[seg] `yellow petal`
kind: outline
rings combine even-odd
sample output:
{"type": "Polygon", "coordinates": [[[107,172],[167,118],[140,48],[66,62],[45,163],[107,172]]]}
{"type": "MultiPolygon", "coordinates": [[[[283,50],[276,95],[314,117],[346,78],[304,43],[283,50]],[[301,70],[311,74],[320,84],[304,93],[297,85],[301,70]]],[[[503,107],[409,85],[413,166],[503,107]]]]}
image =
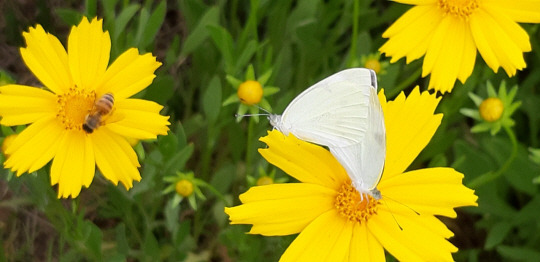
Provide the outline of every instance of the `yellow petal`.
{"type": "Polygon", "coordinates": [[[487,0],[484,5],[497,7],[504,11],[505,16],[507,16],[514,21],[522,23],[540,23],[540,0],[522,0],[518,1],[498,0],[487,0]]]}
{"type": "MultiPolygon", "coordinates": [[[[500,64],[509,76],[513,76],[517,69],[523,69],[526,65],[523,56],[523,50],[518,46],[521,45],[526,48],[526,50],[530,50],[530,46],[523,46],[528,44],[516,43],[516,39],[512,39],[512,35],[508,35],[504,28],[499,25],[509,21],[502,20],[496,16],[501,15],[496,13],[489,13],[494,10],[485,9],[487,11],[480,10],[475,14],[476,20],[482,31],[484,31],[486,39],[490,44],[492,49],[500,64]]],[[[510,30],[512,33],[514,30],[510,30]]]]}
{"type": "Polygon", "coordinates": [[[462,62],[460,66],[460,71],[458,74],[458,79],[464,84],[467,79],[471,75],[474,68],[477,52],[476,46],[471,32],[470,26],[467,26],[463,29],[465,30],[464,34],[465,40],[464,38],[463,55],[462,62]]]}
{"type": "Polygon", "coordinates": [[[155,139],[159,133],[159,135],[166,135],[169,129],[167,126],[171,124],[168,121],[169,117],[160,115],[159,112],[163,107],[155,102],[138,99],[123,99],[114,104],[116,109],[114,113],[120,116],[118,120],[110,119],[111,124],[106,122],[107,127],[112,131],[123,136],[139,139],[155,139]]]}
{"type": "Polygon", "coordinates": [[[352,262],[357,261],[379,261],[383,262],[386,261],[385,256],[384,250],[382,246],[378,241],[368,230],[365,223],[355,223],[353,230],[348,261],[352,262]]]}
{"type": "Polygon", "coordinates": [[[149,86],[155,77],[154,71],[162,64],[156,61],[156,58],[149,53],[140,56],[136,48],[131,48],[118,57],[107,70],[102,80],[100,80],[96,90],[99,95],[108,92],[112,92],[117,100],[121,100],[129,97],[149,86]]]}
{"type": "MultiPolygon", "coordinates": [[[[519,48],[523,52],[527,52],[531,51],[531,47],[529,37],[526,31],[518,24],[514,21],[509,18],[505,15],[507,10],[494,7],[490,6],[486,6],[484,9],[493,19],[498,27],[494,30],[498,30],[502,29],[508,36],[519,48]]],[[[540,6],[540,0],[537,5],[540,6]]],[[[539,12],[540,15],[540,9],[539,12]]]]}
{"type": "Polygon", "coordinates": [[[20,51],[24,62],[37,78],[48,88],[55,93],[62,93],[73,85],[68,65],[68,57],[64,48],[58,39],[54,36],[45,32],[41,25],[38,25],[34,28],[30,28],[28,34],[27,32],[23,33],[27,46],[26,48],[21,48],[20,51]]]}
{"type": "Polygon", "coordinates": [[[440,100],[435,94],[432,95],[425,91],[420,94],[418,86],[407,97],[402,93],[393,101],[388,102],[382,101],[385,121],[387,140],[387,149],[385,166],[382,178],[384,179],[402,173],[406,169],[429,142],[440,124],[442,118],[442,114],[433,114],[440,100]]]}
{"type": "MultiPolygon", "coordinates": [[[[427,216],[417,215],[413,213],[407,216],[403,216],[396,213],[393,217],[390,212],[379,212],[379,214],[370,218],[367,226],[370,232],[375,236],[388,252],[392,254],[398,261],[453,261],[451,253],[458,250],[442,236],[440,230],[436,232],[431,230],[445,225],[432,216],[427,216]],[[399,228],[398,223],[403,228],[399,228]]],[[[450,235],[446,233],[445,236],[450,235]]]]}
{"type": "Polygon", "coordinates": [[[259,139],[268,145],[268,149],[259,149],[260,154],[270,163],[278,167],[291,176],[305,183],[313,183],[328,187],[337,190],[348,177],[346,172],[336,159],[332,156],[330,152],[322,147],[300,140],[295,137],[291,134],[285,136],[277,130],[268,131],[268,136],[259,139]]]}
{"type": "Polygon", "coordinates": [[[477,197],[472,190],[466,187],[462,184],[463,175],[451,168],[429,168],[412,171],[381,181],[378,187],[381,191],[385,199],[390,202],[395,202],[399,205],[412,209],[422,214],[441,215],[449,217],[457,217],[453,209],[457,207],[466,206],[477,206],[477,197]]]}
{"type": "Polygon", "coordinates": [[[64,129],[59,125],[58,125],[54,116],[50,116],[50,117],[42,119],[29,126],[18,135],[7,148],[5,153],[10,156],[8,158],[4,163],[5,167],[17,172],[17,176],[25,172],[33,172],[41,168],[53,158],[57,151],[59,143],[64,135],[64,129]]]}
{"type": "Polygon", "coordinates": [[[45,117],[55,115],[57,110],[56,103],[56,96],[50,92],[42,89],[20,85],[6,85],[4,86],[0,86],[0,115],[2,118],[0,123],[7,126],[28,124],[39,120],[45,117]]]}
{"type": "Polygon", "coordinates": [[[329,210],[334,209],[335,191],[323,186],[311,184],[290,183],[292,184],[275,184],[250,188],[247,192],[241,195],[242,205],[230,208],[226,208],[225,212],[230,216],[231,224],[254,224],[249,233],[267,235],[287,235],[297,233],[301,231],[314,219],[329,210]]]}
{"type": "Polygon", "coordinates": [[[68,39],[69,66],[73,77],[74,82],[79,88],[83,88],[91,90],[96,90],[97,81],[102,77],[106,70],[109,60],[111,45],[110,37],[108,32],[103,32],[101,19],[94,18],[90,23],[85,16],[78,26],[73,26],[68,39]]]}
{"type": "Polygon", "coordinates": [[[66,198],[71,196],[73,198],[78,196],[83,185],[87,187],[90,185],[95,172],[95,166],[94,157],[91,150],[87,148],[90,144],[86,142],[88,141],[85,133],[77,131],[67,131],[60,144],[58,150],[51,167],[51,184],[53,185],[58,184],[58,197],[66,198]]]}
{"type": "Polygon", "coordinates": [[[124,185],[127,190],[133,186],[133,180],[140,181],[141,177],[137,168],[140,166],[135,152],[126,140],[122,137],[109,130],[106,126],[102,126],[95,132],[91,134],[91,140],[95,154],[96,163],[103,176],[112,182],[117,185],[119,181],[124,185]]]}
{"type": "Polygon", "coordinates": [[[282,256],[279,262],[294,261],[344,261],[348,258],[348,254],[352,235],[353,224],[346,220],[333,210],[325,213],[320,216],[307,226],[291,244],[282,256]]]}
{"type": "Polygon", "coordinates": [[[424,55],[427,49],[427,45],[430,41],[433,32],[441,20],[440,12],[436,9],[430,6],[417,6],[410,9],[383,33],[383,37],[390,38],[379,50],[384,53],[392,57],[391,63],[398,60],[402,57],[407,56],[407,63],[424,55]]]}
{"type": "Polygon", "coordinates": [[[431,42],[423,64],[423,77],[431,72],[431,77],[429,85],[429,89],[434,89],[443,93],[451,91],[459,75],[463,78],[464,82],[472,72],[474,65],[476,53],[476,49],[473,42],[470,34],[469,27],[465,20],[460,19],[453,16],[447,16],[440,25],[431,42]]]}

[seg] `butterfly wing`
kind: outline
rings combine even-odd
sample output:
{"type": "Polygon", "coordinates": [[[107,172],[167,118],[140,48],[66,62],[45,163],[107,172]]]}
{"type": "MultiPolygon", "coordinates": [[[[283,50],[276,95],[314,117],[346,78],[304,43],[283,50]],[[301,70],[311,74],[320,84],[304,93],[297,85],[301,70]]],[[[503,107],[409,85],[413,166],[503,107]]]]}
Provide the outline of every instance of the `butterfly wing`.
{"type": "Polygon", "coordinates": [[[334,146],[338,147],[351,145],[363,141],[368,123],[370,89],[372,89],[374,73],[372,70],[361,68],[354,68],[341,71],[317,83],[306,90],[294,99],[285,110],[276,128],[285,134],[292,133],[300,139],[325,146],[334,146]]]}
{"type": "Polygon", "coordinates": [[[341,147],[330,147],[331,152],[346,170],[353,183],[353,185],[359,192],[368,193],[375,189],[382,175],[385,161],[386,151],[386,134],[384,122],[384,117],[380,103],[377,96],[375,88],[370,88],[369,112],[365,135],[363,140],[359,143],[341,147]]]}

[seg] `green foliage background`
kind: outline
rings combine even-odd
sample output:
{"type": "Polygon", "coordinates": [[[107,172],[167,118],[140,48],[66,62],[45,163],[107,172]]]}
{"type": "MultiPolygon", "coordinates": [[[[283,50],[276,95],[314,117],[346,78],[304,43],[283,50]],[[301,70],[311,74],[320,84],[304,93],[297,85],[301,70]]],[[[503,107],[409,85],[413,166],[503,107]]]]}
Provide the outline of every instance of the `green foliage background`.
{"type": "MultiPolygon", "coordinates": [[[[237,195],[246,191],[261,174],[276,172],[276,179],[286,180],[285,174],[266,163],[255,149],[265,146],[257,140],[271,128],[264,118],[256,124],[254,118],[234,121],[238,104],[222,106],[222,102],[236,90],[226,81],[226,74],[242,80],[249,65],[253,65],[257,77],[272,70],[268,85],[280,87],[280,93],[267,97],[275,112],[281,112],[298,93],[322,78],[347,67],[361,66],[361,57],[375,52],[385,41],[381,36],[385,29],[407,10],[408,6],[387,1],[303,0],[255,0],[207,1],[193,0],[131,1],[127,0],[47,1],[8,0],[0,2],[0,68],[21,84],[40,86],[22,62],[17,49],[25,44],[21,32],[38,23],[65,43],[71,26],[78,24],[82,16],[103,18],[112,39],[111,61],[129,47],[137,47],[142,52],[152,52],[163,64],[157,71],[157,77],[151,86],[137,96],[166,105],[163,114],[171,116],[171,132],[154,142],[138,144],[136,150],[141,162],[142,181],[127,192],[122,186],[116,187],[97,174],[91,187],[74,200],[57,200],[55,189],[50,187],[48,168],[17,178],[7,170],[0,170],[0,261],[277,261],[294,237],[265,237],[244,234],[250,229],[246,226],[230,226],[222,208],[240,203],[237,195]],[[170,184],[162,179],[178,172],[194,172],[196,178],[205,183],[201,190],[204,198],[186,199],[175,205],[173,194],[161,193],[170,184]]],[[[478,56],[474,73],[465,84],[457,83],[452,93],[444,95],[437,111],[444,114],[443,122],[430,143],[409,169],[431,166],[450,166],[465,174],[465,184],[475,189],[479,199],[477,208],[461,208],[457,220],[443,219],[456,236],[450,240],[461,249],[454,257],[457,261],[536,261],[540,256],[540,192],[533,179],[540,175],[540,165],[530,159],[528,148],[539,148],[540,98],[538,87],[540,80],[540,53],[538,25],[526,25],[534,51],[525,54],[528,68],[511,79],[501,70],[495,74],[478,56]],[[474,108],[469,91],[486,98],[486,80],[498,87],[502,80],[509,86],[519,85],[517,99],[523,104],[513,116],[516,123],[512,130],[492,136],[488,133],[470,133],[474,121],[459,113],[461,108],[474,108]]],[[[417,84],[425,91],[427,80],[420,77],[421,60],[406,65],[403,59],[385,68],[387,73],[379,76],[380,84],[390,100],[402,91],[407,93],[417,84]]],[[[2,137],[20,131],[2,127],[2,137]]]]}

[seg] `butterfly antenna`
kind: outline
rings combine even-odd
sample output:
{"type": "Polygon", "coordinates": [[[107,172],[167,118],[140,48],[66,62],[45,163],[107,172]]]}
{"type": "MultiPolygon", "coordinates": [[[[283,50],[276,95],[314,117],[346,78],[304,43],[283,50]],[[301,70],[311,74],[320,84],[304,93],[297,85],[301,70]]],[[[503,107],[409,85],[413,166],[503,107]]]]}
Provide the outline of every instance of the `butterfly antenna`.
{"type": "Polygon", "coordinates": [[[235,114],[235,117],[244,117],[248,116],[246,117],[253,116],[266,116],[269,114],[245,114],[239,115],[241,114],[235,114]]]}
{"type": "Polygon", "coordinates": [[[253,105],[255,106],[261,110],[267,113],[267,115],[268,115],[272,114],[267,110],[257,105],[253,105]]]}

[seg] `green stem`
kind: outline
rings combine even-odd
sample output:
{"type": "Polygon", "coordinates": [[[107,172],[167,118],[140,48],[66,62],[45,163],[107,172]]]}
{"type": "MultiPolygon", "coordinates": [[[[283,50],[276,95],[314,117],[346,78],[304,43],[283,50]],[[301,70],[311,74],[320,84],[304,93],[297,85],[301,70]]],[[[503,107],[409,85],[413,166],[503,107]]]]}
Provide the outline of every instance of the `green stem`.
{"type": "Polygon", "coordinates": [[[491,171],[483,174],[466,185],[471,188],[477,188],[500,177],[510,166],[514,160],[517,155],[518,144],[515,135],[512,130],[508,127],[504,125],[504,129],[509,137],[511,141],[512,145],[512,150],[510,155],[506,161],[501,167],[500,169],[495,172],[491,171]]]}
{"type": "Polygon", "coordinates": [[[353,66],[357,66],[353,64],[355,59],[357,55],[357,48],[358,32],[359,4],[359,0],[355,0],[353,4],[353,14],[351,42],[350,46],[349,55],[348,59],[347,64],[349,67],[353,66]]]}
{"type": "Polygon", "coordinates": [[[422,68],[423,67],[420,67],[410,75],[407,78],[392,89],[390,89],[388,95],[387,93],[387,97],[394,97],[398,95],[399,93],[400,92],[409,86],[421,76],[422,68]]]}
{"type": "Polygon", "coordinates": [[[246,175],[250,173],[251,172],[252,158],[253,145],[254,127],[254,119],[255,118],[251,117],[249,119],[247,139],[246,153],[246,157],[245,161],[246,165],[246,175]]]}

